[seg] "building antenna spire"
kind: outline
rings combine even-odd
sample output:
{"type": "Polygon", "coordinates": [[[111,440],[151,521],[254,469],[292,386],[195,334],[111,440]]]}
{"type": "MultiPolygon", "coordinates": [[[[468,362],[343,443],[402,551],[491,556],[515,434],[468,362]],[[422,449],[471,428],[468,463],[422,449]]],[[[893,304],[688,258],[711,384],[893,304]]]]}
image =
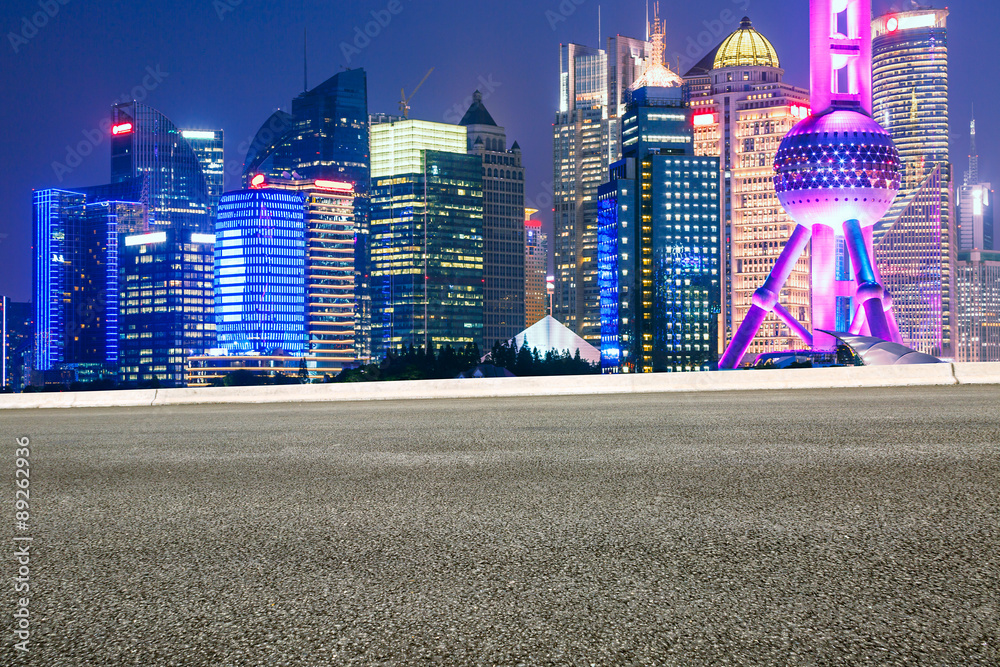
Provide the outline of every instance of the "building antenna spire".
{"type": "Polygon", "coordinates": [[[601,7],[599,3],[598,8],[598,37],[597,48],[600,49],[601,47],[602,32],[601,27],[601,7]]]}
{"type": "Polygon", "coordinates": [[[303,57],[304,63],[304,92],[308,92],[307,67],[307,29],[308,28],[304,27],[303,57]]]}
{"type": "Polygon", "coordinates": [[[646,0],[646,16],[645,20],[646,30],[646,37],[644,41],[649,42],[650,37],[649,20],[649,2],[650,1],[646,0]]]}

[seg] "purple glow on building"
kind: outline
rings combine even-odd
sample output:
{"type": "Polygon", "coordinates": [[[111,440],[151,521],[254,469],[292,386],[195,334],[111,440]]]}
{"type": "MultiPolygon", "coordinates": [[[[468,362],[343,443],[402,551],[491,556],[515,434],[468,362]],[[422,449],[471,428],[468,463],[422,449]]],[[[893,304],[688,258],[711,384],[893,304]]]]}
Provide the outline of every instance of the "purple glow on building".
{"type": "Polygon", "coordinates": [[[764,284],[754,295],[753,304],[718,365],[723,369],[738,367],[765,317],[774,311],[812,349],[823,352],[835,349],[837,340],[819,330],[837,331],[838,301],[852,297],[858,306],[851,328],[862,328],[885,340],[901,342],[889,297],[884,288],[873,258],[872,227],[888,212],[900,187],[900,156],[889,134],[871,118],[871,8],[868,0],[811,0],[811,54],[812,108],[817,112],[797,124],[784,138],[775,157],[775,188],[781,205],[798,224],[764,284]],[[810,238],[812,242],[812,318],[815,333],[810,334],[785,309],[777,309],[777,297],[810,238]],[[837,247],[846,243],[854,276],[840,277],[837,272],[837,247]]]}

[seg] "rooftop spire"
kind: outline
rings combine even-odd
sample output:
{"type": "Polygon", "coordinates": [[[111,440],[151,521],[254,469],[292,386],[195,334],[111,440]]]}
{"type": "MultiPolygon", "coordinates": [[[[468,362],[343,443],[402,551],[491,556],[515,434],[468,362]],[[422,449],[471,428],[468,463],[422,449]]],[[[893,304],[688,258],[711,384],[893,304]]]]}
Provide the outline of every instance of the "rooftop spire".
{"type": "Polygon", "coordinates": [[[979,185],[979,158],[976,143],[976,124],[973,103],[972,112],[972,117],[970,125],[970,145],[969,170],[965,175],[965,185],[979,185]]]}
{"type": "Polygon", "coordinates": [[[654,5],[654,21],[648,24],[648,29],[650,33],[651,49],[649,61],[644,72],[631,87],[633,91],[646,86],[659,87],[678,87],[683,85],[683,80],[664,63],[664,53],[665,23],[659,16],[659,4],[657,1],[654,5]]]}

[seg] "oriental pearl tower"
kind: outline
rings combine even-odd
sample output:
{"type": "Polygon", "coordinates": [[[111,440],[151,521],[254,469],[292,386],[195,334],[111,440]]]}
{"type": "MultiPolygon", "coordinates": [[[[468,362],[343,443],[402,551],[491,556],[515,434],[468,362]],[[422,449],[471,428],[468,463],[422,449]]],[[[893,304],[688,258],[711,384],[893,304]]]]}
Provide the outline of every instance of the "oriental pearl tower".
{"type": "Polygon", "coordinates": [[[812,115],[799,122],[784,138],[776,154],[774,183],[779,201],[797,225],[763,286],[755,292],[750,309],[718,364],[721,370],[738,367],[765,318],[773,312],[814,351],[833,351],[837,345],[834,337],[824,332],[837,330],[837,298],[854,296],[857,307],[850,329],[853,334],[868,330],[872,336],[891,342],[901,342],[889,294],[885,291],[873,255],[872,229],[891,206],[900,186],[900,157],[891,137],[872,117],[871,64],[871,0],[810,0],[812,115]],[[812,243],[812,316],[815,332],[808,332],[779,302],[779,295],[792,269],[811,239],[812,243]],[[854,279],[837,280],[837,237],[844,238],[854,279]]]}

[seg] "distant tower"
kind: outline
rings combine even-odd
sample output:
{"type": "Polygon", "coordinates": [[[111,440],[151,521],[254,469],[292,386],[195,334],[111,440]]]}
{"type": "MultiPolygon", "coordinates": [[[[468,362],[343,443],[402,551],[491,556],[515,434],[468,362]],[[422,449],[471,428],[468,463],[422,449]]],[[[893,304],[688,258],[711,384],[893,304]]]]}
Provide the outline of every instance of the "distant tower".
{"type": "Polygon", "coordinates": [[[871,8],[868,0],[811,0],[811,64],[812,108],[818,112],[797,124],[782,141],[776,156],[774,182],[780,203],[798,224],[764,284],[753,296],[751,307],[718,365],[721,369],[737,367],[768,313],[773,312],[809,346],[821,352],[835,349],[835,339],[822,331],[836,331],[843,317],[838,308],[846,304],[839,295],[851,294],[858,305],[849,330],[859,332],[866,323],[874,337],[899,342],[889,295],[885,293],[873,259],[872,228],[889,209],[900,187],[899,154],[889,134],[871,118],[871,8]],[[813,332],[808,331],[777,301],[794,265],[812,239],[812,302],[813,332]],[[838,264],[838,237],[842,235],[855,276],[839,275],[838,264]],[[837,31],[842,24],[846,33],[837,31]]]}
{"type": "Polygon", "coordinates": [[[979,158],[976,143],[976,122],[974,114],[974,106],[973,113],[970,125],[970,146],[969,169],[965,176],[964,184],[967,186],[979,184],[979,158]]]}

